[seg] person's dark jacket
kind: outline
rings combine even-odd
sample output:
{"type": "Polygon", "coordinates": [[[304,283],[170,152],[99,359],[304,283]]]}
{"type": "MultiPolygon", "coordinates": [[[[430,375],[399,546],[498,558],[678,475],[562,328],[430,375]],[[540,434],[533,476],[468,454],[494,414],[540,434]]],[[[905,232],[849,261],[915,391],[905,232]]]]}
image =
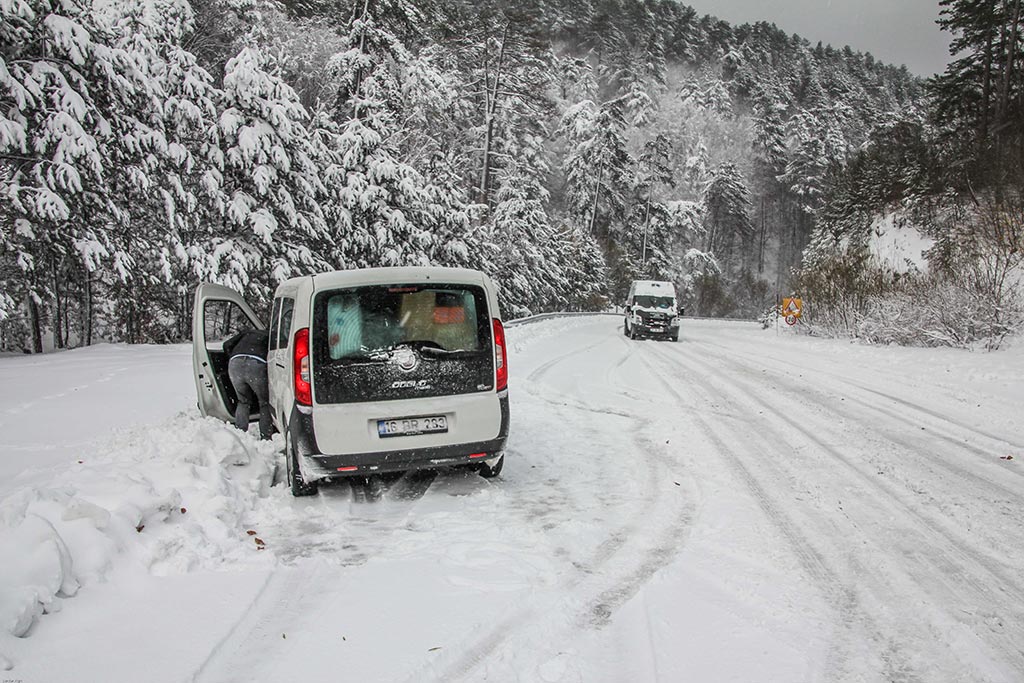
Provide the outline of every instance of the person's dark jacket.
{"type": "Polygon", "coordinates": [[[264,330],[248,330],[240,333],[230,338],[223,343],[223,351],[229,358],[240,355],[253,356],[266,361],[268,349],[268,332],[264,330]]]}

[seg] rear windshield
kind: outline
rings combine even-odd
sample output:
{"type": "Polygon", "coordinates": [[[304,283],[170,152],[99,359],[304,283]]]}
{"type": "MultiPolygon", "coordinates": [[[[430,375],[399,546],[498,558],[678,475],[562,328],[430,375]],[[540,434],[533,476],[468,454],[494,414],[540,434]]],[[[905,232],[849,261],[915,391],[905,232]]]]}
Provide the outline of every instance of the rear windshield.
{"type": "Polygon", "coordinates": [[[675,302],[673,298],[669,297],[646,295],[635,295],[634,300],[635,304],[645,308],[654,308],[669,309],[675,306],[675,302]]]}
{"type": "Polygon", "coordinates": [[[467,285],[412,285],[372,286],[320,292],[315,298],[312,337],[316,399],[320,403],[338,403],[447,395],[493,389],[493,363],[490,324],[485,295],[481,288],[467,285]]]}

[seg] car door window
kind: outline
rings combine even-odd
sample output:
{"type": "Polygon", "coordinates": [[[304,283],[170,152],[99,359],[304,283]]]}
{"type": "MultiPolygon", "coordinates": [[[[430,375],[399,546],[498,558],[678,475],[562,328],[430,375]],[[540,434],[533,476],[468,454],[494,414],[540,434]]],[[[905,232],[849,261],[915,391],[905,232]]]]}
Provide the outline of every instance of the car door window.
{"type": "Polygon", "coordinates": [[[279,345],[277,340],[278,332],[279,316],[282,298],[278,298],[274,300],[272,309],[270,330],[269,333],[269,350],[272,351],[277,349],[279,345]]]}
{"type": "Polygon", "coordinates": [[[223,300],[210,299],[205,302],[203,307],[204,323],[204,339],[208,344],[223,342],[241,331],[252,328],[252,324],[243,310],[234,302],[223,300]]]}
{"type": "Polygon", "coordinates": [[[288,344],[288,338],[290,331],[294,307],[294,299],[290,298],[283,298],[281,307],[280,324],[278,342],[278,348],[287,348],[288,344]]]}

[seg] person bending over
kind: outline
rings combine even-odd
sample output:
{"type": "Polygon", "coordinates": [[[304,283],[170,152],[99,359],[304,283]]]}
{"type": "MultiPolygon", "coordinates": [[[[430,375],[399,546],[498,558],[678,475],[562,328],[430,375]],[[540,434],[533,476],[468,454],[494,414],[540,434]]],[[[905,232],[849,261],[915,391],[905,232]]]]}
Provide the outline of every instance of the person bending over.
{"type": "Polygon", "coordinates": [[[271,438],[272,425],[269,401],[269,391],[267,369],[268,333],[264,330],[246,330],[225,341],[222,348],[228,357],[228,374],[237,397],[235,413],[235,426],[242,431],[247,431],[252,407],[256,405],[260,409],[259,425],[261,438],[266,440],[271,438]]]}

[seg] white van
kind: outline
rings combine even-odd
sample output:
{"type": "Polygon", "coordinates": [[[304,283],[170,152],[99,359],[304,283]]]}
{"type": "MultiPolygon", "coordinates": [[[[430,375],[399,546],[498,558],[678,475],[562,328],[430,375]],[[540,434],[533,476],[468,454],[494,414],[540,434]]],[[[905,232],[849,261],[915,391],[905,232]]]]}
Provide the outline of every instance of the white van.
{"type": "Polygon", "coordinates": [[[625,305],[624,334],[633,339],[643,336],[663,337],[678,341],[680,321],[683,312],[677,298],[674,284],[670,282],[639,280],[632,282],[625,305]]]}
{"type": "MultiPolygon", "coordinates": [[[[471,464],[486,478],[500,474],[509,427],[508,372],[505,336],[494,285],[484,273],[462,269],[408,267],[340,271],[290,279],[279,285],[274,295],[269,330],[268,374],[274,426],[284,435],[288,480],[294,496],[315,494],[319,480],[406,470],[471,464]]],[[[264,327],[237,291],[205,283],[196,292],[193,322],[194,366],[201,413],[231,421],[235,403],[222,346],[223,341],[245,327],[264,327]]]]}

